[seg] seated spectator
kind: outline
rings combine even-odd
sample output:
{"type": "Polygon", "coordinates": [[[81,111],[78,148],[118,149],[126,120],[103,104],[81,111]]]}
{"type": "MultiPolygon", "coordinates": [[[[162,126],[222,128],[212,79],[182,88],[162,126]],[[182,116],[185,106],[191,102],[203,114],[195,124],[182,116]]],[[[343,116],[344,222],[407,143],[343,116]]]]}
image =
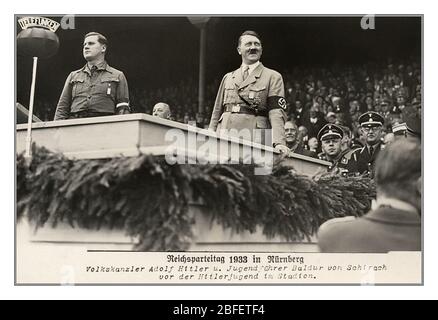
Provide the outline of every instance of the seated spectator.
{"type": "Polygon", "coordinates": [[[342,129],[344,133],[343,137],[341,141],[341,150],[343,151],[352,149],[352,134],[350,128],[349,128],[345,126],[341,126],[342,129]]]}
{"type": "Polygon", "coordinates": [[[297,126],[294,122],[290,121],[287,121],[284,126],[285,130],[286,145],[290,150],[292,153],[296,153],[308,156],[312,156],[312,152],[311,154],[308,150],[306,150],[301,139],[301,137],[298,131],[297,126]]]}
{"type": "Polygon", "coordinates": [[[326,115],[326,119],[327,123],[335,124],[337,119],[336,114],[333,112],[328,112],[327,117],[326,115]]]}
{"type": "Polygon", "coordinates": [[[304,146],[308,146],[307,145],[309,138],[308,134],[308,130],[305,126],[301,125],[303,126],[299,126],[298,130],[301,137],[302,141],[304,145],[304,146]]]}
{"type": "Polygon", "coordinates": [[[170,119],[171,115],[171,112],[170,107],[168,104],[161,102],[160,102],[156,104],[155,105],[153,108],[152,115],[155,116],[165,119],[170,119]]]}
{"type": "Polygon", "coordinates": [[[302,102],[300,99],[296,99],[295,102],[295,106],[293,114],[294,114],[294,118],[296,119],[296,123],[298,126],[302,125],[303,120],[305,112],[302,102]]]}
{"type": "Polygon", "coordinates": [[[198,112],[197,114],[196,112],[196,126],[200,128],[208,128],[208,123],[206,123],[206,119],[204,118],[203,114],[198,112]]]}
{"type": "Polygon", "coordinates": [[[306,127],[308,131],[308,135],[311,137],[316,136],[320,130],[326,123],[325,118],[324,120],[324,115],[319,109],[319,105],[316,103],[310,107],[309,112],[305,114],[302,120],[301,124],[305,126],[306,127]]]}
{"type": "Polygon", "coordinates": [[[308,146],[310,154],[311,157],[318,158],[319,148],[319,143],[317,138],[315,137],[311,137],[308,142],[308,146]]]}

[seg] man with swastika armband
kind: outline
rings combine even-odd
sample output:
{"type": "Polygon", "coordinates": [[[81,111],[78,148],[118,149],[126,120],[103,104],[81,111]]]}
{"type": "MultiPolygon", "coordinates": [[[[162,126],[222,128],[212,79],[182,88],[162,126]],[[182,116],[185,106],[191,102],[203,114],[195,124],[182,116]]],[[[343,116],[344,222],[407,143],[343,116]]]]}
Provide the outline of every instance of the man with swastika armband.
{"type": "Polygon", "coordinates": [[[349,160],[347,155],[350,150],[351,149],[347,149],[342,151],[341,146],[341,141],[344,135],[344,130],[339,126],[335,124],[326,124],[318,133],[317,139],[321,141],[322,154],[318,156],[320,159],[328,161],[332,163],[326,170],[331,174],[339,174],[343,176],[350,175],[348,164],[349,160]]]}
{"type": "Polygon", "coordinates": [[[251,134],[249,139],[273,147],[284,154],[288,154],[289,150],[286,144],[284,126],[287,117],[285,112],[286,104],[283,79],[279,72],[265,67],[260,61],[262,53],[262,45],[259,35],[253,31],[244,31],[239,38],[237,50],[242,59],[242,64],[238,69],[226,74],[223,78],[218,91],[209,126],[209,130],[215,131],[219,133],[224,129],[229,135],[234,131],[240,132],[245,131],[251,134]],[[272,129],[272,134],[265,137],[264,133],[265,129],[272,129]],[[262,133],[259,138],[257,132],[262,133]]]}

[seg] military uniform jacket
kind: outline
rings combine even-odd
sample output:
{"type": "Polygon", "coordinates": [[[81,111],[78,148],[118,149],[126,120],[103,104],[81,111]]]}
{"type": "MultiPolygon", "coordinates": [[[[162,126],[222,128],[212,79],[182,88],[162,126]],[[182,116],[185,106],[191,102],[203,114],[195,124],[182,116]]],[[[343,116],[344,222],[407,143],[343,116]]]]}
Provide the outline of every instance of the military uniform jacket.
{"type": "Polygon", "coordinates": [[[329,173],[337,170],[340,174],[344,175],[348,175],[350,172],[350,167],[349,162],[351,161],[351,157],[354,151],[350,149],[346,149],[340,153],[336,160],[332,162],[332,164],[328,169],[329,173]]]}
{"type": "Polygon", "coordinates": [[[370,153],[367,145],[361,148],[356,150],[352,155],[348,165],[349,172],[355,172],[361,174],[365,173],[369,173],[373,174],[374,170],[374,163],[380,151],[380,150],[384,148],[383,144],[379,142],[379,143],[373,146],[374,150],[372,156],[370,153]]]}
{"type": "Polygon", "coordinates": [[[285,94],[283,80],[281,74],[274,70],[264,67],[261,62],[244,81],[240,66],[237,70],[226,74],[223,78],[218,91],[209,126],[209,130],[218,131],[221,129],[235,129],[239,130],[244,129],[268,129],[272,128],[272,143],[286,145],[285,139],[284,126],[286,115],[285,111],[281,108],[269,109],[267,101],[268,97],[279,96],[284,98],[285,94]],[[251,108],[255,108],[260,112],[266,112],[268,117],[259,115],[257,116],[250,114],[224,112],[225,105],[244,105],[251,108]]]}
{"type": "Polygon", "coordinates": [[[339,154],[336,160],[332,161],[330,161],[327,157],[324,152],[319,153],[318,155],[318,159],[328,161],[332,163],[327,169],[328,172],[334,173],[338,173],[344,176],[351,175],[354,173],[350,171],[351,169],[351,163],[350,165],[352,154],[353,154],[355,150],[351,149],[346,149],[339,154]]]}
{"type": "Polygon", "coordinates": [[[323,224],[318,231],[318,245],[321,252],[338,252],[385,253],[391,251],[421,251],[421,217],[415,212],[405,211],[389,207],[382,206],[360,218],[349,217],[332,219],[323,224]]]}
{"type": "Polygon", "coordinates": [[[117,108],[124,107],[129,107],[129,94],[127,81],[123,72],[111,67],[105,62],[97,64],[97,70],[92,73],[86,65],[78,70],[71,72],[67,78],[60,98],[57,107],[54,120],[68,119],[71,113],[75,113],[83,111],[106,114],[114,114],[117,108]]]}

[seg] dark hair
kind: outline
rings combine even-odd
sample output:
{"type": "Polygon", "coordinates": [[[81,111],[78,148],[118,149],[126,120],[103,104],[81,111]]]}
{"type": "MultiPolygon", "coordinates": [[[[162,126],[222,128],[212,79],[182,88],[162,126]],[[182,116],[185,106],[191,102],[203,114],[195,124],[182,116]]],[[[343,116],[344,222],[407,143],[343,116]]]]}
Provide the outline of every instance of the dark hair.
{"type": "Polygon", "coordinates": [[[375,178],[378,190],[387,196],[399,199],[411,199],[416,191],[416,184],[418,179],[421,175],[421,145],[417,141],[408,139],[401,139],[392,143],[380,152],[376,161],[375,178]]]}
{"type": "Polygon", "coordinates": [[[255,37],[259,39],[260,43],[262,42],[260,37],[256,32],[251,30],[246,30],[248,31],[244,31],[239,37],[238,42],[238,47],[240,46],[241,42],[241,38],[246,35],[250,35],[255,37]]]}
{"type": "Polygon", "coordinates": [[[98,38],[98,42],[104,45],[108,48],[108,42],[107,38],[103,35],[97,32],[88,32],[84,37],[84,41],[87,37],[92,36],[97,36],[98,38]]]}

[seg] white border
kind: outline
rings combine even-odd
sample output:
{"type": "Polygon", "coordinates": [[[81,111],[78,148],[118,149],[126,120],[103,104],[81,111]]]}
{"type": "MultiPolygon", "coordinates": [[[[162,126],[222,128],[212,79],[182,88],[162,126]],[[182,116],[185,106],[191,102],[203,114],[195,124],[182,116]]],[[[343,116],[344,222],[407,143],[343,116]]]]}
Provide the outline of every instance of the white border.
{"type": "Polygon", "coordinates": [[[1,51],[2,71],[1,81],[2,95],[2,123],[0,127],[2,140],[1,173],[1,206],[0,241],[2,256],[0,267],[1,299],[72,299],[118,298],[123,299],[289,299],[360,299],[404,299],[437,298],[437,225],[437,214],[433,204],[436,174],[436,166],[433,162],[437,157],[434,138],[436,137],[434,120],[438,118],[438,106],[435,100],[437,81],[437,66],[436,59],[438,55],[435,29],[438,30],[438,18],[433,1],[381,1],[369,0],[360,2],[344,1],[333,1],[289,2],[252,0],[250,9],[247,1],[234,1],[222,0],[206,5],[197,0],[175,1],[164,0],[156,2],[152,7],[149,3],[139,6],[138,1],[124,1],[123,5],[106,3],[104,7],[98,2],[77,0],[62,3],[50,1],[24,1],[6,2],[2,4],[1,21],[2,41],[6,48],[1,51]],[[317,287],[313,286],[301,287],[294,286],[258,287],[251,286],[239,287],[207,286],[115,287],[13,287],[13,220],[14,204],[13,191],[14,171],[13,133],[14,69],[13,58],[14,13],[74,13],[94,14],[127,14],[131,13],[156,14],[177,14],[213,12],[219,14],[366,14],[374,13],[401,14],[425,14],[424,27],[424,52],[425,64],[424,73],[426,114],[424,124],[424,140],[427,145],[424,153],[425,187],[425,266],[425,287],[317,287]]]}

